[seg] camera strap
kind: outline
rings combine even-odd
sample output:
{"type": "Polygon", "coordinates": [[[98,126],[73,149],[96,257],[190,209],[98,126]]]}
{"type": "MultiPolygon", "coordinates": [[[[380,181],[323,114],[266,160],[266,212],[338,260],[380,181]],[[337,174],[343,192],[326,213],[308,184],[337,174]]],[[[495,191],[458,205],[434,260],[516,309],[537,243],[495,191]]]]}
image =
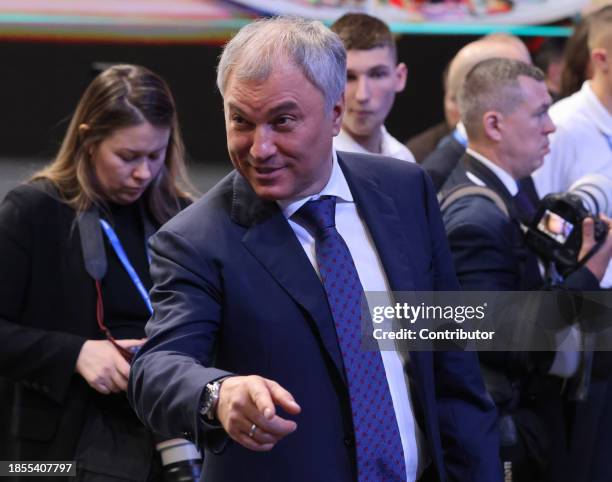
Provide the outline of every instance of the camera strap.
{"type": "Polygon", "coordinates": [[[99,281],[105,276],[107,269],[107,261],[99,223],[100,218],[97,208],[92,205],[89,209],[79,214],[77,218],[77,223],[79,231],[82,253],[86,271],[94,280],[99,281]]]}
{"type": "MultiPolygon", "coordinates": [[[[127,361],[131,361],[134,353],[119,345],[104,322],[104,309],[101,282],[107,272],[107,261],[102,232],[106,234],[112,247],[143,300],[149,313],[152,314],[153,310],[148,294],[138,275],[129,260],[116,234],[107,222],[101,219],[97,207],[93,204],[89,209],[79,214],[76,220],[79,231],[82,253],[86,271],[94,279],[96,290],[96,319],[99,328],[127,361]]],[[[155,230],[141,207],[145,228],[145,250],[148,237],[155,230]]]]}
{"type": "MultiPolygon", "coordinates": [[[[465,197],[478,196],[489,200],[500,210],[509,221],[518,223],[521,233],[524,234],[526,229],[523,223],[513,217],[511,213],[511,209],[500,195],[491,188],[484,186],[479,186],[472,184],[462,184],[444,193],[438,193],[438,199],[442,214],[454,203],[465,197]]],[[[518,271],[522,280],[528,267],[527,266],[526,255],[521,245],[522,241],[514,240],[514,251],[518,261],[518,271]]]]}
{"type": "Polygon", "coordinates": [[[447,211],[448,207],[460,199],[470,196],[480,196],[488,199],[494,203],[506,217],[510,218],[509,210],[503,199],[494,191],[488,187],[482,186],[470,185],[466,184],[466,185],[459,186],[444,194],[440,193],[438,197],[441,212],[447,211]]]}

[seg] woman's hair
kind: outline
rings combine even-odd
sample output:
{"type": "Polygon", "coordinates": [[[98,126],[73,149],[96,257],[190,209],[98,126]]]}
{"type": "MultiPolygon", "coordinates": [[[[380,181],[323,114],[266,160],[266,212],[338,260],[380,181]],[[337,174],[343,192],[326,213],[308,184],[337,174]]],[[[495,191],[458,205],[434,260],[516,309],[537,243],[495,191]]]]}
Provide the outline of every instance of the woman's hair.
{"type": "Polygon", "coordinates": [[[100,73],[89,85],[78,104],[55,160],[33,176],[32,180],[47,179],[55,185],[65,202],[78,212],[86,211],[91,205],[106,206],[96,174],[91,153],[96,146],[118,129],[134,126],[146,122],[157,128],[170,128],[170,135],[164,165],[143,196],[153,217],[160,223],[165,222],[180,210],[181,199],[189,198],[189,194],[178,186],[179,181],[185,187],[191,187],[186,175],[184,158],[185,152],[178,124],[174,99],[165,81],[157,75],[144,67],[132,65],[115,65],[100,73]]]}

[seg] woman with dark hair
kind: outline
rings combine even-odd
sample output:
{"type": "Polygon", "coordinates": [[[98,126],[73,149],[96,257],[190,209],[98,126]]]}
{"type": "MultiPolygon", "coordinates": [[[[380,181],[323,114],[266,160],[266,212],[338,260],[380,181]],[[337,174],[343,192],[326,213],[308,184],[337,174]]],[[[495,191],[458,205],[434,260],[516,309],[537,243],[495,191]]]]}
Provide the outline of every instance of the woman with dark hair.
{"type": "Polygon", "coordinates": [[[141,425],[125,399],[131,354],[144,342],[144,326],[150,314],[148,291],[151,287],[146,241],[150,234],[190,202],[188,193],[178,185],[188,186],[184,165],[184,152],[173,98],[167,84],[157,75],[141,66],[119,65],[105,70],[92,81],[78,104],[56,159],[25,184],[9,192],[0,208],[0,314],[0,375],[14,382],[9,445],[12,460],[76,460],[78,480],[159,480],[161,471],[152,435],[141,425]]]}

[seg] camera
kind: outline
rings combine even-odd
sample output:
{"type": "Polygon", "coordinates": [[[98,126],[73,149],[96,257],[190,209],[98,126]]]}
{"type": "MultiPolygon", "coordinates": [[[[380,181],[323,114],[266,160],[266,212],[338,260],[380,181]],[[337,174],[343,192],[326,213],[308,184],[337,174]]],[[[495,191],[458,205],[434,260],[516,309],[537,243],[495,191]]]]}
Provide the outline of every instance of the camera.
{"type": "Polygon", "coordinates": [[[590,174],[580,179],[573,184],[568,192],[548,194],[541,200],[536,213],[532,220],[526,227],[526,240],[528,247],[544,260],[553,262],[557,270],[562,276],[566,276],[577,269],[582,264],[577,260],[582,244],[582,222],[589,217],[594,220],[594,235],[597,245],[601,244],[606,238],[608,233],[608,225],[598,218],[600,213],[610,215],[612,210],[612,180],[600,174],[590,174]]]}
{"type": "Polygon", "coordinates": [[[187,440],[178,438],[165,440],[157,443],[156,448],[160,455],[163,468],[163,476],[164,482],[196,482],[200,479],[202,459],[200,453],[194,445],[187,440]]]}

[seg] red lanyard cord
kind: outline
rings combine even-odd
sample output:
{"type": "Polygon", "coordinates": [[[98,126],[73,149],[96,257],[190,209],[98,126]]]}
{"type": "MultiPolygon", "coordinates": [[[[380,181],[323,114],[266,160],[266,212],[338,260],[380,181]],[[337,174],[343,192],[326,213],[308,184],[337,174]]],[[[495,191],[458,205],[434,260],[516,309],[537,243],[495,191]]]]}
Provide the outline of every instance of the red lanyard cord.
{"type": "Polygon", "coordinates": [[[112,335],[109,329],[105,325],[103,321],[104,315],[102,292],[100,280],[95,280],[96,289],[97,293],[96,312],[96,317],[99,328],[104,333],[106,337],[120,353],[124,357],[128,363],[132,360],[134,354],[127,349],[119,345],[116,340],[112,335]]]}

